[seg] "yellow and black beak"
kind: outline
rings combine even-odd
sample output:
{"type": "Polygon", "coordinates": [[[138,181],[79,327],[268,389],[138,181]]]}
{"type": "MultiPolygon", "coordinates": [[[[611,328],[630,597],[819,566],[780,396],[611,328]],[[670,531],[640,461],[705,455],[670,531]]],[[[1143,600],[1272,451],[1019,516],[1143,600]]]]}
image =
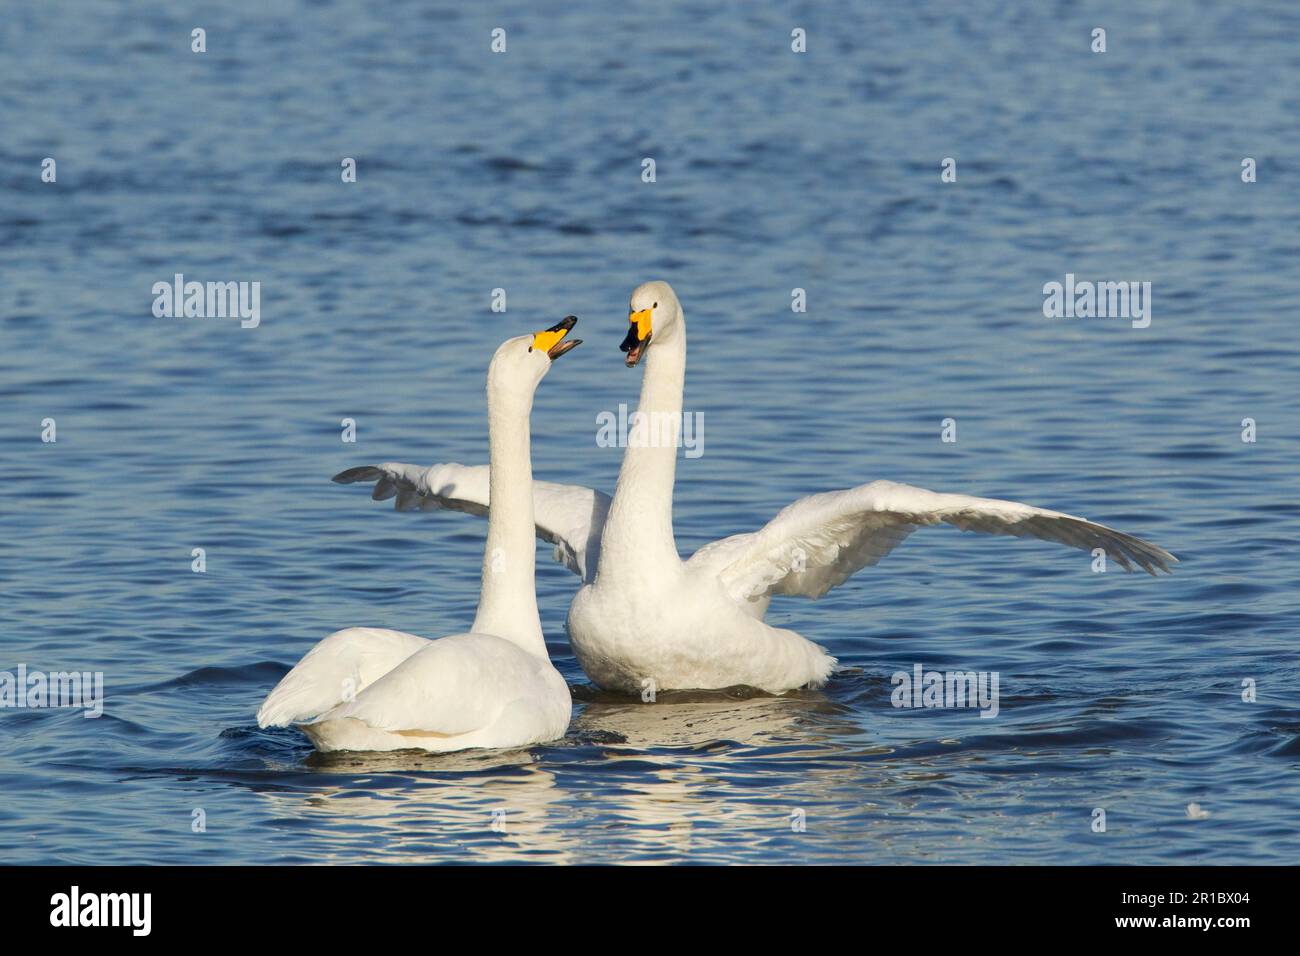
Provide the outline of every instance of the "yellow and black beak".
{"type": "Polygon", "coordinates": [[[652,337],[652,324],[651,320],[652,310],[644,309],[636,312],[631,312],[629,316],[630,327],[627,335],[620,346],[620,350],[627,353],[626,367],[635,367],[639,362],[652,337]]]}
{"type": "Polygon", "coordinates": [[[577,317],[570,315],[549,329],[535,334],[530,351],[534,349],[544,351],[552,361],[569,351],[581,343],[580,339],[566,339],[567,334],[577,323],[577,317]]]}

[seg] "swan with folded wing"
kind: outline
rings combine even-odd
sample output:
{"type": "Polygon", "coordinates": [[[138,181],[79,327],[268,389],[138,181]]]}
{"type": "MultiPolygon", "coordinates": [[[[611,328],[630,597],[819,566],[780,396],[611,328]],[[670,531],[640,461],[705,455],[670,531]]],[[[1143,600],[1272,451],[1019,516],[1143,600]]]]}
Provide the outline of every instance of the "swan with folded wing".
{"type": "Polygon", "coordinates": [[[519,747],[563,737],[573,707],[567,684],[549,660],[540,625],[535,593],[534,500],[531,473],[529,420],[535,390],[555,359],[580,343],[565,336],[577,321],[571,315],[549,330],[506,340],[494,354],[487,375],[491,510],[482,567],[481,596],[471,631],[434,640],[388,629],[350,628],[331,634],[309,651],[268,696],[257,714],[260,727],[297,725],[320,751],[454,750],[519,747]]]}
{"type": "MultiPolygon", "coordinates": [[[[1136,566],[1153,575],[1178,560],[1165,550],[1136,537],[1081,518],[1010,501],[939,493],[885,480],[809,496],[788,505],[760,530],[715,540],[683,562],[677,551],[671,521],[677,450],[675,440],[629,443],[613,498],[584,487],[537,482],[534,487],[537,536],[555,545],[557,558],[585,581],[571,605],[567,621],[571,645],[586,674],[601,688],[625,692],[748,685],[772,692],[824,684],[836,663],[825,649],[792,631],[763,623],[772,595],[819,597],[866,566],[876,564],[917,528],[943,523],[968,531],[1042,539],[1090,551],[1100,548],[1127,571],[1136,566]]],[[[630,327],[622,346],[629,368],[645,363],[639,412],[680,428],[686,357],[686,326],[678,299],[667,282],[651,281],[636,288],[630,301],[630,327]]],[[[444,464],[427,467],[390,463],[345,471],[334,478],[337,482],[375,481],[374,499],[395,497],[398,510],[446,508],[484,515],[490,496],[488,467],[444,464]]]]}

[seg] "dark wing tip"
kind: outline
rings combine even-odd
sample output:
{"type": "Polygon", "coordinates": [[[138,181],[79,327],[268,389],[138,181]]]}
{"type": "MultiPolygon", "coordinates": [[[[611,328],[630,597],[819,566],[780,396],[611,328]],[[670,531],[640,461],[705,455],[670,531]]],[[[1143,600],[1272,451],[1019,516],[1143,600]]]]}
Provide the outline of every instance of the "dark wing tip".
{"type": "Polygon", "coordinates": [[[360,466],[345,470],[333,476],[332,481],[336,483],[344,484],[362,481],[373,481],[379,479],[383,473],[380,469],[374,466],[360,466]]]}

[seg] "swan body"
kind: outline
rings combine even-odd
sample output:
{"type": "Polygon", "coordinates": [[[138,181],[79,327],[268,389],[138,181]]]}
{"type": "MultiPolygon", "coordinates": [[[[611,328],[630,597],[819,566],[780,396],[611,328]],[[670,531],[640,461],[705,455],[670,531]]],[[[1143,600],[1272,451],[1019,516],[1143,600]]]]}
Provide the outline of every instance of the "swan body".
{"type": "Polygon", "coordinates": [[[432,640],[389,629],[350,628],[331,634],[310,650],[269,695],[258,712],[259,727],[297,725],[319,750],[386,751],[408,749],[435,751],[517,747],[557,739],[567,731],[572,699],[565,681],[549,660],[541,630],[535,595],[535,524],[528,424],[534,391],[554,360],[579,342],[563,339],[576,320],[570,317],[549,331],[507,340],[495,353],[488,372],[491,513],[483,563],[480,603],[472,631],[432,640]]]}
{"type": "Polygon", "coordinates": [[[692,572],[686,564],[676,581],[663,580],[632,595],[618,588],[601,585],[600,579],[580,589],[569,608],[568,625],[571,647],[588,677],[601,688],[631,694],[673,689],[718,688],[745,685],[775,692],[806,686],[822,686],[837,663],[824,649],[794,631],[766,625],[748,606],[735,603],[710,575],[692,572]]]}
{"type": "MultiPolygon", "coordinates": [[[[411,749],[435,751],[526,746],[563,737],[570,717],[571,699],[566,682],[547,659],[525,651],[511,641],[490,634],[471,632],[430,640],[395,631],[356,628],[337,632],[322,642],[338,641],[349,654],[363,631],[366,644],[377,645],[370,661],[377,667],[398,657],[397,663],[370,681],[359,684],[350,699],[339,699],[313,719],[293,719],[319,751],[385,751],[411,749]],[[420,645],[405,657],[400,657],[415,641],[420,645]]],[[[293,672],[315,684],[324,676],[305,660],[293,672]]],[[[322,666],[333,669],[334,661],[322,660],[322,666]]],[[[274,703],[274,691],[264,708],[274,703]]]]}
{"type": "MultiPolygon", "coordinates": [[[[672,689],[719,688],[743,684],[774,692],[824,684],[837,662],[824,649],[791,630],[772,627],[763,622],[772,595],[819,597],[863,568],[877,563],[919,527],[943,523],[968,531],[1042,539],[1089,551],[1100,549],[1126,570],[1166,571],[1177,558],[1147,541],[1081,518],[1012,501],[939,493],[889,481],[875,481],[849,489],[815,494],[795,501],[759,530],[719,539],[682,562],[672,532],[672,498],[677,452],[675,436],[651,444],[629,442],[613,498],[584,487],[540,483],[533,489],[537,535],[556,545],[556,556],[585,582],[571,603],[567,622],[571,646],[588,677],[601,688],[630,693],[672,689]]],[[[646,361],[639,410],[680,427],[686,348],[685,322],[676,296],[668,283],[654,280],[635,289],[630,304],[630,328],[623,345],[629,367],[646,361]]],[[[375,499],[396,497],[399,510],[447,508],[481,514],[488,511],[487,475],[462,465],[419,466],[390,463],[348,470],[335,477],[336,482],[375,481],[375,499]]]]}

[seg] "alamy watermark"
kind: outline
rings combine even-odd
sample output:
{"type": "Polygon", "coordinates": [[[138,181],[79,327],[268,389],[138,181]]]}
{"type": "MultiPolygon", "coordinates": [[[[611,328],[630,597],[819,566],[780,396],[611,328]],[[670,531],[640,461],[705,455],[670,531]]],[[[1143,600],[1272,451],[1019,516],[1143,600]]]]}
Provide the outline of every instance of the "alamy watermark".
{"type": "Polygon", "coordinates": [[[52,927],[129,927],[135,937],[150,936],[152,894],[147,892],[115,893],[82,892],[78,885],[73,885],[68,893],[56,893],[50,898],[51,910],[49,921],[52,927]]]}
{"type": "Polygon", "coordinates": [[[1074,273],[1066,273],[1065,282],[1050,281],[1043,286],[1043,315],[1049,318],[1111,318],[1130,319],[1132,328],[1146,329],[1151,323],[1151,282],[1076,281],[1074,273]]]}
{"type": "Polygon", "coordinates": [[[152,308],[153,316],[160,318],[182,317],[193,318],[240,318],[241,328],[256,328],[260,323],[260,281],[197,282],[185,280],[182,273],[176,273],[171,283],[163,280],[153,284],[151,291],[155,297],[152,308]]]}
{"type": "Polygon", "coordinates": [[[26,664],[19,664],[15,672],[0,671],[0,708],[85,708],[85,718],[97,718],[103,714],[103,672],[56,672],[28,671],[26,664]]]}
{"type": "Polygon", "coordinates": [[[922,664],[916,663],[911,672],[901,671],[892,674],[891,681],[895,686],[891,694],[891,703],[896,708],[980,708],[980,718],[993,718],[999,714],[999,672],[924,671],[922,664]]]}
{"type": "Polygon", "coordinates": [[[632,412],[629,416],[627,403],[620,403],[617,414],[608,410],[599,412],[596,416],[597,431],[596,445],[603,448],[684,447],[686,458],[700,458],[704,452],[704,421],[702,412],[673,414],[658,412],[632,412]]]}

